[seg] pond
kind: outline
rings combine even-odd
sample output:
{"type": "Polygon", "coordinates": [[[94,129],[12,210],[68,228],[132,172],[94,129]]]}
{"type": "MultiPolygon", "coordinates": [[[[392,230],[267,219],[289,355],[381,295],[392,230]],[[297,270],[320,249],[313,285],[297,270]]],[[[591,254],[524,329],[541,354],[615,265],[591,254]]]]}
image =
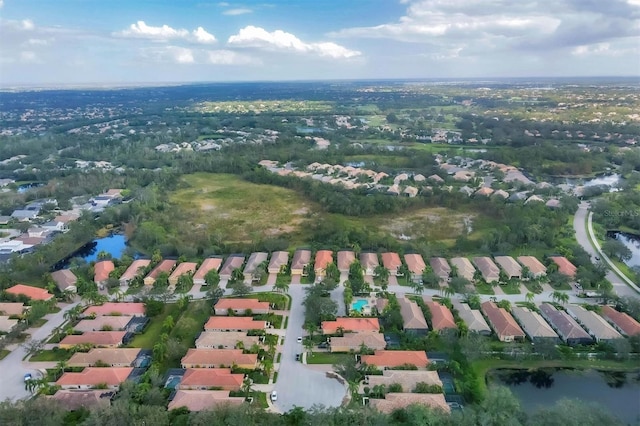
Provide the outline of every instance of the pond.
{"type": "Polygon", "coordinates": [[[623,177],[619,174],[613,173],[611,174],[598,176],[594,178],[586,179],[574,178],[570,178],[552,179],[553,182],[558,184],[562,183],[571,185],[572,186],[582,186],[587,187],[604,185],[605,186],[609,186],[609,192],[615,192],[619,189],[617,188],[623,177]]]}
{"type": "Polygon", "coordinates": [[[600,372],[593,370],[556,369],[524,370],[516,370],[502,369],[493,371],[491,375],[495,382],[508,387],[520,401],[523,408],[526,412],[533,412],[542,407],[550,407],[562,398],[578,399],[588,403],[598,403],[620,418],[624,423],[635,424],[640,420],[640,372],[600,372]]]}
{"type": "Polygon", "coordinates": [[[624,244],[632,253],[632,257],[624,263],[631,267],[640,267],[640,236],[635,235],[627,233],[619,232],[614,232],[609,236],[611,236],[624,244]]]}

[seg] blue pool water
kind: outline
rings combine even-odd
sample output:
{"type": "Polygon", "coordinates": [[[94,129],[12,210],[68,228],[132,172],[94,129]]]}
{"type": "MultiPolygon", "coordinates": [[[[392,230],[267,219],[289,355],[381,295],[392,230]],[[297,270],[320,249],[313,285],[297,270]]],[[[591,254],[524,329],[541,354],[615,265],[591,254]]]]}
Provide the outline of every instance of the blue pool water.
{"type": "Polygon", "coordinates": [[[357,300],[351,304],[351,309],[356,311],[361,312],[363,308],[364,307],[368,305],[368,301],[363,299],[359,299],[357,300]]]}

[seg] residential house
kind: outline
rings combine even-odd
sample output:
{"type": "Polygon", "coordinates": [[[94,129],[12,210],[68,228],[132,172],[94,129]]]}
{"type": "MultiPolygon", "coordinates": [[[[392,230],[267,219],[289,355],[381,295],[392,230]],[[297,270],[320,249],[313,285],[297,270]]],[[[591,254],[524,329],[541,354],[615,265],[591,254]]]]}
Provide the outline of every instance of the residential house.
{"type": "Polygon", "coordinates": [[[241,368],[252,370],[256,368],[258,363],[257,354],[244,354],[242,349],[192,349],[188,350],[186,355],[182,358],[181,362],[182,368],[222,368],[235,366],[241,368]]]}
{"type": "Polygon", "coordinates": [[[601,314],[611,325],[624,335],[630,337],[640,335],[640,323],[626,313],[618,311],[607,305],[601,306],[601,314]]]}
{"type": "Polygon", "coordinates": [[[422,275],[426,267],[426,265],[421,255],[419,254],[405,254],[404,258],[410,273],[413,282],[422,282],[422,275]]]}
{"type": "Polygon", "coordinates": [[[528,337],[534,342],[542,340],[549,340],[555,342],[559,342],[559,337],[548,323],[543,318],[540,314],[525,307],[514,306],[511,311],[512,314],[522,327],[528,337]]]}
{"type": "Polygon", "coordinates": [[[215,269],[217,272],[222,264],[222,258],[213,257],[205,259],[197,270],[193,277],[194,285],[206,285],[205,278],[208,272],[215,269]]]}
{"type": "Polygon", "coordinates": [[[418,188],[412,186],[408,186],[404,188],[403,194],[411,198],[413,198],[417,196],[419,191],[418,188]]]}
{"type": "Polygon", "coordinates": [[[110,407],[111,402],[111,398],[116,394],[112,391],[108,391],[103,389],[94,390],[88,389],[83,390],[73,389],[59,389],[53,396],[47,397],[57,402],[59,406],[68,411],[77,411],[82,409],[91,410],[110,407]]]}
{"type": "Polygon", "coordinates": [[[546,268],[536,257],[532,256],[520,256],[516,258],[524,267],[528,268],[531,278],[539,278],[546,275],[546,268]]]}
{"type": "Polygon", "coordinates": [[[445,258],[439,257],[432,257],[429,262],[432,269],[435,274],[439,277],[441,281],[449,281],[451,272],[451,267],[447,262],[445,258]]]}
{"type": "Polygon", "coordinates": [[[148,259],[136,259],[131,264],[120,277],[120,285],[127,286],[135,278],[143,274],[146,267],[148,267],[151,261],[148,259]]]}
{"type": "Polygon", "coordinates": [[[323,321],[321,324],[322,335],[330,335],[347,332],[354,332],[358,333],[363,332],[368,332],[379,333],[380,329],[378,318],[352,318],[340,317],[333,321],[323,321]]]}
{"type": "Polygon", "coordinates": [[[364,252],[360,254],[360,262],[363,269],[365,275],[373,276],[375,273],[375,269],[379,266],[378,257],[377,253],[364,253],[364,252]]]}
{"type": "Polygon", "coordinates": [[[372,388],[376,386],[384,385],[388,389],[391,384],[400,384],[403,392],[413,392],[419,383],[425,383],[432,386],[437,386],[444,387],[437,371],[419,370],[384,370],[382,375],[367,375],[364,382],[368,387],[372,388]]]}
{"type": "Polygon", "coordinates": [[[0,315],[8,316],[13,317],[18,317],[22,316],[25,310],[29,308],[22,303],[18,302],[0,302],[0,315]]]}
{"type": "Polygon", "coordinates": [[[245,260],[244,256],[238,255],[229,256],[220,270],[219,273],[221,280],[230,280],[232,275],[233,271],[241,268],[245,260]]]}
{"type": "Polygon", "coordinates": [[[386,414],[390,414],[395,411],[413,405],[427,406],[435,410],[439,410],[448,414],[451,410],[443,394],[413,393],[387,393],[383,399],[369,399],[369,404],[373,409],[386,414]]]}
{"type": "Polygon", "coordinates": [[[487,336],[491,334],[491,329],[479,310],[471,309],[468,304],[464,303],[454,302],[454,307],[458,313],[458,315],[463,322],[467,325],[467,329],[472,332],[487,336]]]}
{"type": "Polygon", "coordinates": [[[178,390],[168,405],[168,410],[171,410],[184,407],[190,412],[194,412],[210,410],[218,406],[234,406],[241,405],[245,399],[244,397],[230,397],[230,391],[224,390],[178,390]]]}
{"type": "Polygon", "coordinates": [[[485,256],[485,257],[473,257],[473,263],[478,269],[482,275],[485,282],[490,283],[499,281],[500,276],[500,271],[497,265],[490,258],[485,256]]]}
{"type": "Polygon", "coordinates": [[[306,276],[305,269],[310,263],[311,259],[311,250],[296,250],[293,257],[291,267],[291,275],[297,275],[306,276]]]}
{"type": "Polygon", "coordinates": [[[403,328],[405,332],[416,335],[424,335],[428,333],[429,329],[428,325],[421,308],[417,304],[416,302],[410,300],[405,297],[399,297],[397,298],[399,305],[401,314],[403,321],[403,328]]]}
{"type": "Polygon", "coordinates": [[[268,270],[267,268],[269,274],[278,274],[286,270],[287,265],[289,256],[288,252],[284,251],[277,251],[272,253],[270,261],[268,265],[268,270]]]}
{"type": "Polygon", "coordinates": [[[474,279],[475,272],[475,268],[472,264],[467,258],[461,257],[455,257],[450,259],[451,266],[456,268],[457,272],[457,276],[464,278],[469,281],[472,282],[474,279]]]}
{"type": "Polygon", "coordinates": [[[566,257],[562,256],[553,256],[549,258],[558,266],[558,273],[562,274],[571,278],[575,278],[577,270],[576,266],[571,263],[566,257]]]}
{"type": "Polygon", "coordinates": [[[38,217],[39,211],[40,210],[31,210],[17,209],[12,212],[11,217],[11,218],[15,219],[20,222],[24,222],[33,220],[38,217]]]}
{"type": "Polygon", "coordinates": [[[431,314],[431,323],[434,330],[441,331],[449,329],[457,329],[458,328],[456,324],[452,313],[447,307],[443,305],[426,297],[423,298],[425,304],[428,308],[431,314]]]}
{"type": "Polygon", "coordinates": [[[163,273],[169,275],[172,270],[178,261],[167,259],[163,260],[157,265],[152,270],[144,279],[144,285],[150,286],[154,284],[160,274],[163,273]]]}
{"type": "Polygon", "coordinates": [[[427,356],[425,351],[398,351],[376,350],[373,355],[361,355],[361,363],[371,366],[374,366],[380,369],[391,369],[408,365],[412,365],[420,369],[425,369],[429,363],[427,356]]]}
{"type": "Polygon", "coordinates": [[[355,262],[355,253],[352,251],[339,251],[337,254],[337,267],[341,273],[348,273],[350,268],[351,264],[355,262]]]}
{"type": "Polygon", "coordinates": [[[230,391],[239,391],[242,386],[244,378],[244,374],[233,374],[230,368],[188,368],[185,372],[180,383],[176,388],[183,390],[189,389],[202,390],[215,388],[230,391]]]}
{"type": "Polygon", "coordinates": [[[363,345],[369,349],[376,350],[386,349],[386,342],[382,333],[371,333],[367,332],[361,333],[357,332],[355,333],[344,333],[344,336],[329,337],[330,352],[351,352],[349,351],[359,352],[363,345]]]}
{"type": "Polygon", "coordinates": [[[233,316],[229,317],[221,316],[216,317],[214,316],[208,320],[204,327],[205,331],[237,331],[260,330],[266,329],[269,325],[267,321],[255,320],[251,317],[237,317],[233,316]]]}
{"type": "Polygon", "coordinates": [[[516,261],[513,257],[509,256],[495,256],[494,259],[496,263],[500,266],[506,275],[510,279],[514,279],[512,278],[521,279],[522,277],[522,269],[520,265],[516,261]]]}
{"type": "Polygon", "coordinates": [[[246,348],[250,348],[254,345],[261,343],[261,336],[248,336],[246,331],[238,332],[203,331],[198,337],[195,343],[195,347],[199,349],[235,349],[240,346],[246,348]]]}
{"type": "Polygon", "coordinates": [[[84,311],[82,315],[86,316],[97,315],[95,316],[108,315],[131,316],[145,316],[145,308],[144,303],[122,302],[107,302],[102,305],[95,306],[91,306],[84,311]]]}
{"type": "Polygon", "coordinates": [[[237,315],[243,315],[247,314],[247,311],[251,311],[251,314],[267,314],[270,310],[270,306],[269,302],[261,302],[257,299],[251,298],[222,298],[215,304],[214,309],[215,315],[228,315],[230,309],[232,311],[237,315]]]}
{"type": "Polygon", "coordinates": [[[197,267],[197,263],[191,262],[183,262],[178,264],[169,277],[169,284],[174,287],[177,285],[179,278],[183,275],[191,274],[195,273],[197,267]]]}
{"type": "Polygon", "coordinates": [[[94,348],[87,352],[75,352],[66,365],[70,367],[132,367],[143,349],[137,348],[94,348]]]}
{"type": "Polygon", "coordinates": [[[86,332],[80,335],[68,335],[59,342],[59,347],[63,349],[68,349],[78,345],[91,345],[95,347],[115,348],[124,343],[125,337],[128,333],[125,331],[94,331],[86,332]]]}
{"type": "Polygon", "coordinates": [[[546,303],[542,303],[539,307],[541,314],[549,323],[565,343],[569,345],[587,345],[593,343],[593,338],[569,315],[564,311],[556,309],[553,305],[546,303]]]}
{"type": "Polygon", "coordinates": [[[383,266],[388,269],[391,275],[395,276],[399,275],[399,272],[402,265],[401,260],[398,254],[393,252],[386,252],[381,254],[382,262],[383,266]]]}
{"type": "Polygon", "coordinates": [[[569,305],[567,308],[567,313],[586,329],[591,336],[598,342],[610,342],[624,337],[617,331],[603,318],[594,312],[587,310],[581,306],[577,305],[569,305]]]}
{"type": "Polygon", "coordinates": [[[503,308],[498,307],[494,302],[484,302],[481,306],[483,312],[487,318],[488,322],[500,341],[507,342],[511,342],[517,340],[524,340],[525,334],[510,313],[503,308]]]}
{"type": "Polygon", "coordinates": [[[104,285],[107,281],[109,279],[109,275],[115,268],[113,261],[109,260],[103,260],[95,263],[94,268],[94,282],[99,285],[104,285]]]}
{"type": "Polygon", "coordinates": [[[245,283],[250,283],[253,281],[258,281],[259,277],[258,278],[257,272],[259,268],[262,263],[267,261],[268,257],[268,253],[264,252],[253,252],[249,257],[246,265],[243,272],[244,278],[245,283]]]}
{"type": "Polygon", "coordinates": [[[60,291],[63,292],[69,291],[74,293],[78,290],[76,288],[77,278],[71,270],[67,269],[63,269],[51,273],[51,277],[60,291]]]}
{"type": "Polygon", "coordinates": [[[326,268],[329,264],[333,262],[332,251],[328,250],[320,250],[316,253],[314,267],[315,270],[316,280],[321,280],[324,276],[326,272],[326,268]]]}
{"type": "Polygon", "coordinates": [[[495,191],[494,192],[491,197],[494,199],[498,198],[499,197],[503,199],[508,199],[510,195],[509,193],[501,189],[495,191]]]}
{"type": "Polygon", "coordinates": [[[388,299],[380,297],[377,297],[375,301],[375,308],[378,314],[378,315],[382,314],[387,307],[389,303],[388,299]]]}
{"type": "Polygon", "coordinates": [[[0,315],[0,332],[3,333],[7,333],[11,332],[18,323],[20,321],[17,319],[12,319],[8,316],[2,315],[0,315]]]}
{"type": "Polygon", "coordinates": [[[436,183],[443,184],[445,181],[443,178],[436,174],[435,174],[428,176],[428,179],[436,183]]]}
{"type": "Polygon", "coordinates": [[[98,386],[105,386],[109,389],[117,389],[129,376],[133,370],[133,367],[121,367],[99,368],[88,367],[81,372],[65,372],[55,384],[63,389],[77,388],[78,389],[85,389],[94,388],[98,386]]]}
{"type": "Polygon", "coordinates": [[[94,319],[84,319],[78,322],[73,328],[75,330],[80,332],[99,331],[117,331],[126,330],[127,326],[131,320],[131,316],[99,316],[94,319]]]}
{"type": "Polygon", "coordinates": [[[54,296],[44,289],[36,287],[23,284],[17,284],[5,290],[9,294],[16,296],[22,295],[32,300],[47,301],[53,299],[54,296]]]}

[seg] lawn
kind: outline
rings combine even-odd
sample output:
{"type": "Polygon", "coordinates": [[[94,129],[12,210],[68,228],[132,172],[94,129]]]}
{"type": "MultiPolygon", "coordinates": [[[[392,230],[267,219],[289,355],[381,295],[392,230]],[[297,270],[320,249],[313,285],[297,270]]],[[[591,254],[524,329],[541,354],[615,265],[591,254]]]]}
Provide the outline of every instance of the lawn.
{"type": "Polygon", "coordinates": [[[352,355],[347,354],[343,354],[324,352],[315,352],[307,355],[306,360],[307,364],[331,364],[331,365],[343,362],[345,360],[352,355]]]}
{"type": "Polygon", "coordinates": [[[30,328],[38,328],[44,325],[47,321],[48,320],[44,318],[40,318],[32,323],[30,326],[30,328]]]}
{"type": "Polygon", "coordinates": [[[505,294],[521,294],[521,287],[519,282],[514,282],[516,283],[509,283],[505,285],[500,286],[502,290],[503,290],[505,294]]]}
{"type": "Polygon", "coordinates": [[[65,361],[71,358],[74,352],[64,349],[55,348],[51,350],[42,350],[33,355],[29,360],[31,362],[42,362],[61,361],[65,361]]]}
{"type": "Polygon", "coordinates": [[[0,360],[4,359],[11,351],[5,349],[1,349],[3,350],[0,350],[0,360]]]}
{"type": "Polygon", "coordinates": [[[183,187],[171,194],[170,199],[184,220],[183,224],[186,228],[197,229],[199,233],[212,234],[222,241],[233,242],[251,242],[259,238],[275,237],[298,232],[304,229],[308,220],[306,216],[310,210],[314,210],[312,204],[294,191],[276,186],[255,184],[242,180],[238,175],[198,173],[184,176],[182,180],[183,187]]]}
{"type": "Polygon", "coordinates": [[[542,292],[542,287],[538,282],[534,281],[523,281],[523,283],[528,291],[534,293],[534,294],[538,294],[542,292]]]}
{"type": "Polygon", "coordinates": [[[152,349],[156,342],[158,342],[162,333],[162,325],[167,316],[172,315],[175,321],[177,322],[177,316],[179,312],[176,304],[166,304],[162,313],[161,314],[151,318],[149,323],[144,332],[144,333],[135,336],[128,346],[137,348],[152,349]]]}
{"type": "Polygon", "coordinates": [[[491,295],[495,294],[494,290],[492,286],[486,283],[479,283],[475,285],[476,289],[479,294],[491,295]]]}

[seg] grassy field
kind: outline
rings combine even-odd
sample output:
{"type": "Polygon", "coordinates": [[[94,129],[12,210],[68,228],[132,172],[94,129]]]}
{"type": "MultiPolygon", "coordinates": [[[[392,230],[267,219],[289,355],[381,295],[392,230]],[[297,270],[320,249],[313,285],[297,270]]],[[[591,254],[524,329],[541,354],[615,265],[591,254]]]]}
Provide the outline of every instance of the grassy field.
{"type": "Polygon", "coordinates": [[[254,184],[243,180],[237,176],[226,174],[215,174],[200,173],[183,176],[184,187],[174,192],[169,200],[178,207],[188,220],[190,226],[215,235],[223,240],[233,242],[248,242],[255,241],[257,237],[273,237],[298,232],[307,223],[306,214],[313,209],[313,205],[294,191],[274,186],[254,184]]]}
{"type": "Polygon", "coordinates": [[[342,354],[323,352],[315,352],[315,353],[307,355],[306,360],[307,364],[330,364],[332,365],[343,361],[351,355],[347,354],[342,354]]]}
{"type": "Polygon", "coordinates": [[[10,354],[10,351],[5,349],[1,349],[3,350],[0,350],[0,360],[4,359],[6,356],[10,354]]]}

